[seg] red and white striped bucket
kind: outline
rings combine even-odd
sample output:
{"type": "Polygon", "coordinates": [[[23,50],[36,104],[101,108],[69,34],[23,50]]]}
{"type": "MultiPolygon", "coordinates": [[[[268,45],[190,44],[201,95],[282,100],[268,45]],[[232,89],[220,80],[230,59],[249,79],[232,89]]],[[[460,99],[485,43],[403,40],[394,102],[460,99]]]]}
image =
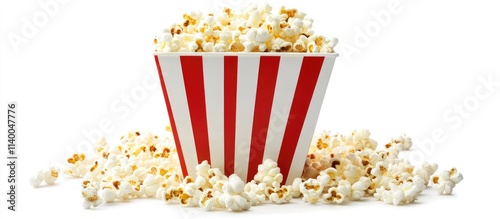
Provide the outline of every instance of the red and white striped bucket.
{"type": "Polygon", "coordinates": [[[294,178],[301,176],[325,93],[337,54],[275,53],[154,53],[155,58],[183,174],[194,176],[196,172],[195,166],[204,160],[208,161],[212,167],[218,167],[228,175],[236,172],[243,180],[250,181],[256,173],[258,165],[268,158],[277,161],[286,183],[290,184],[294,178]]]}

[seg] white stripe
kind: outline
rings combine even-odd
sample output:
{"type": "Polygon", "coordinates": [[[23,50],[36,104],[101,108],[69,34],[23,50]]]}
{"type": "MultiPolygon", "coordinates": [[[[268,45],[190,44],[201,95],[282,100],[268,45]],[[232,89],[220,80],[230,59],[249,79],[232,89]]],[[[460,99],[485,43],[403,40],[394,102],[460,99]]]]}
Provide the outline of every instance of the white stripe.
{"type": "Polygon", "coordinates": [[[224,97],[224,56],[204,56],[203,59],[204,85],[205,90],[206,110],[208,131],[210,151],[211,166],[214,168],[218,168],[223,171],[224,169],[224,97]]]}
{"type": "Polygon", "coordinates": [[[197,156],[191,123],[188,105],[182,72],[181,64],[179,56],[162,56],[158,56],[170,102],[171,107],[175,122],[180,143],[182,147],[184,157],[188,171],[188,175],[193,176],[196,174],[197,156]]]}
{"type": "Polygon", "coordinates": [[[258,74],[260,57],[256,56],[246,56],[240,55],[238,58],[237,92],[236,111],[235,150],[235,158],[234,165],[235,173],[244,181],[246,181],[248,171],[248,167],[252,130],[256,92],[258,74]]]}
{"type": "Polygon", "coordinates": [[[323,63],[317,83],[315,88],[303,126],[292,161],[288,177],[286,180],[286,185],[291,185],[294,179],[301,176],[305,161],[312,139],[319,114],[327,87],[336,57],[337,56],[326,56],[323,63]]]}
{"type": "Polygon", "coordinates": [[[274,95],[266,142],[265,146],[263,159],[271,159],[277,162],[283,138],[295,91],[302,63],[303,57],[299,56],[289,56],[283,55],[280,59],[280,63],[278,73],[274,95]]]}

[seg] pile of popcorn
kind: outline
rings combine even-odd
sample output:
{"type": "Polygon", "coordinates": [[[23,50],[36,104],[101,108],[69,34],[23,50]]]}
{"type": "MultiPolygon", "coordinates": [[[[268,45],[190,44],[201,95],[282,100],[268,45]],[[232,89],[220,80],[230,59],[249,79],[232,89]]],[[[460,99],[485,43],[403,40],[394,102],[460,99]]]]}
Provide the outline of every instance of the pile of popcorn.
{"type": "MultiPolygon", "coordinates": [[[[238,211],[248,210],[252,206],[267,203],[281,204],[289,202],[294,198],[302,198],[305,202],[313,204],[320,202],[339,204],[372,196],[379,200],[389,204],[398,205],[414,202],[424,189],[430,184],[438,194],[451,194],[454,188],[464,177],[454,168],[435,174],[438,168],[438,164],[425,162],[416,167],[408,161],[398,157],[400,151],[410,149],[412,142],[410,138],[403,134],[393,139],[381,150],[377,149],[378,142],[370,138],[369,130],[357,130],[347,135],[333,134],[326,131],[316,133],[310,148],[301,178],[296,178],[291,185],[283,185],[283,176],[275,161],[268,159],[258,166],[258,171],[253,180],[247,183],[235,174],[226,177],[219,168],[213,168],[205,161],[196,166],[196,177],[182,177],[171,128],[167,127],[167,135],[161,139],[158,135],[133,131],[122,137],[116,145],[110,146],[105,139],[98,140],[95,153],[88,154],[80,153],[70,155],[67,159],[62,171],[65,175],[82,178],[81,193],[84,208],[97,207],[103,202],[107,203],[140,197],[157,198],[169,203],[179,203],[183,206],[198,207],[208,210],[217,208],[238,211]]],[[[43,170],[30,179],[31,186],[38,187],[44,180],[47,185],[54,184],[61,174],[59,168],[51,167],[47,170],[43,170]]]]}
{"type": "Polygon", "coordinates": [[[281,7],[277,13],[272,13],[272,7],[268,4],[261,5],[251,4],[236,12],[228,7],[217,13],[209,13],[205,15],[200,12],[192,12],[188,14],[184,14],[182,22],[172,25],[154,38],[154,48],[156,52],[289,52],[312,53],[333,53],[335,46],[338,42],[337,38],[329,38],[316,34],[312,29],[313,19],[307,17],[305,12],[281,7]]]}

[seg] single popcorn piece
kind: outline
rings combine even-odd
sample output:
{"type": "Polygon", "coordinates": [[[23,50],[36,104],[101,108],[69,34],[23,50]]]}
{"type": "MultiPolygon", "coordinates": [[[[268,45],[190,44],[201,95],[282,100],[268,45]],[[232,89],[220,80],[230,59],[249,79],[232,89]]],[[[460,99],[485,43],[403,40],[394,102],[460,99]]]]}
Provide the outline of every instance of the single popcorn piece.
{"type": "Polygon", "coordinates": [[[420,167],[415,169],[413,173],[413,174],[418,176],[422,179],[424,180],[424,185],[427,186],[430,180],[432,175],[436,172],[438,168],[438,164],[434,163],[430,163],[425,161],[425,162],[422,163],[420,167]]]}
{"type": "Polygon", "coordinates": [[[139,198],[143,196],[145,192],[145,187],[141,184],[139,180],[136,176],[132,175],[132,176],[127,179],[127,180],[132,187],[133,189],[131,193],[129,194],[134,197],[139,198]]]}
{"type": "Polygon", "coordinates": [[[375,193],[375,197],[384,202],[389,204],[398,205],[402,203],[404,196],[404,192],[396,186],[393,184],[391,184],[390,183],[391,187],[388,191],[383,185],[381,188],[377,189],[377,192],[375,193]]]}
{"type": "Polygon", "coordinates": [[[399,151],[404,150],[409,150],[412,146],[412,141],[410,137],[407,137],[405,133],[402,133],[401,135],[396,138],[391,139],[391,142],[387,143],[385,146],[387,149],[392,148],[397,148],[399,151]]]}
{"type": "Polygon", "coordinates": [[[350,136],[347,136],[346,140],[346,144],[354,146],[357,150],[370,149],[374,150],[377,146],[377,142],[369,137],[371,134],[369,130],[356,130],[352,132],[350,136]]]}
{"type": "Polygon", "coordinates": [[[82,191],[82,196],[84,199],[83,206],[85,209],[89,209],[91,207],[95,207],[99,206],[102,202],[102,200],[98,195],[97,189],[92,187],[87,187],[89,188],[84,188],[82,191]]]}
{"type": "Polygon", "coordinates": [[[125,200],[129,198],[130,197],[132,192],[133,192],[133,189],[130,184],[126,181],[123,181],[119,184],[118,189],[118,190],[116,194],[116,198],[121,200],[125,200]]]}
{"type": "Polygon", "coordinates": [[[116,191],[112,188],[108,186],[104,187],[98,192],[98,193],[102,200],[107,203],[111,203],[115,201],[116,197],[116,191]]]}
{"type": "Polygon", "coordinates": [[[248,196],[244,192],[244,187],[245,183],[235,174],[233,174],[228,178],[228,182],[223,186],[223,194],[219,196],[219,201],[220,205],[231,211],[242,211],[247,210],[251,207],[251,203],[246,197],[248,196]]]}
{"type": "Polygon", "coordinates": [[[59,168],[52,166],[49,169],[44,171],[43,174],[44,181],[45,181],[47,185],[53,185],[55,183],[59,176],[59,168]]]}
{"type": "Polygon", "coordinates": [[[87,156],[83,153],[77,154],[79,153],[76,153],[69,156],[66,161],[67,162],[66,166],[63,170],[65,174],[75,177],[83,177],[88,171],[87,165],[86,162],[86,158],[87,156]]]}
{"type": "Polygon", "coordinates": [[[271,202],[278,204],[287,203],[291,201],[293,197],[292,198],[291,188],[292,190],[291,186],[283,186],[279,187],[267,187],[265,191],[265,195],[268,197],[271,202]]]}
{"type": "Polygon", "coordinates": [[[266,190],[267,185],[264,183],[258,183],[254,180],[253,180],[245,184],[244,191],[248,196],[252,205],[256,205],[260,203],[263,203],[266,199],[265,188],[266,190]]]}
{"type": "Polygon", "coordinates": [[[179,198],[180,195],[183,194],[183,190],[184,190],[182,186],[178,186],[176,187],[170,187],[165,190],[164,189],[161,193],[161,199],[168,203],[169,203],[174,200],[179,198]]]}
{"type": "Polygon", "coordinates": [[[81,183],[82,188],[86,188],[90,187],[95,188],[99,188],[99,187],[95,181],[87,180],[89,179],[84,179],[81,183]]]}
{"type": "Polygon", "coordinates": [[[160,175],[148,174],[144,180],[143,183],[142,187],[144,187],[144,194],[148,197],[153,197],[155,196],[157,191],[160,186],[160,184],[164,178],[161,176],[160,175]]]}
{"type": "Polygon", "coordinates": [[[248,210],[250,208],[251,204],[246,198],[240,195],[231,195],[224,193],[218,198],[220,205],[231,211],[235,211],[235,212],[248,210]]]}
{"type": "Polygon", "coordinates": [[[337,186],[336,188],[336,192],[343,195],[346,199],[342,201],[346,203],[347,199],[350,199],[352,194],[352,188],[351,183],[347,180],[343,180],[339,181],[337,186]]]}
{"type": "Polygon", "coordinates": [[[448,195],[452,194],[453,190],[456,185],[457,184],[463,180],[463,176],[462,174],[458,172],[456,168],[451,168],[453,169],[443,171],[438,175],[432,176],[433,188],[438,194],[443,195],[448,195]]]}
{"type": "Polygon", "coordinates": [[[199,189],[204,190],[211,188],[213,188],[213,184],[219,180],[226,180],[226,178],[218,168],[211,168],[207,161],[206,160],[196,166],[197,173],[195,174],[197,175],[194,181],[194,182],[199,189]]]}
{"type": "Polygon", "coordinates": [[[308,154],[308,156],[306,159],[305,166],[302,175],[302,177],[306,179],[311,178],[316,178],[323,169],[323,167],[317,159],[316,160],[317,155],[313,154],[308,154]]]}
{"type": "Polygon", "coordinates": [[[209,173],[208,172],[210,169],[211,168],[209,164],[208,165],[208,161],[205,160],[196,166],[196,174],[197,176],[201,176],[208,177],[209,173]]]}
{"type": "Polygon", "coordinates": [[[323,200],[328,203],[335,203],[339,204],[344,203],[345,199],[346,201],[346,197],[343,193],[337,192],[337,188],[336,187],[333,187],[329,188],[327,193],[323,195],[323,200]]]}
{"type": "Polygon", "coordinates": [[[205,210],[209,211],[210,210],[214,209],[216,207],[220,207],[219,201],[218,200],[221,193],[217,191],[210,189],[208,189],[204,191],[199,201],[199,206],[205,210]]]}
{"type": "Polygon", "coordinates": [[[37,172],[37,174],[29,179],[29,183],[35,188],[39,187],[43,181],[44,179],[44,172],[41,170],[37,172]]]}
{"type": "Polygon", "coordinates": [[[203,194],[203,192],[198,189],[194,183],[189,183],[184,186],[183,191],[178,197],[180,202],[183,206],[194,207],[198,207],[203,194]]]}
{"type": "Polygon", "coordinates": [[[392,183],[389,185],[390,189],[388,190],[383,186],[378,189],[374,196],[380,200],[384,201],[384,202],[389,204],[398,205],[406,203],[410,203],[415,201],[417,196],[420,194],[418,187],[412,184],[407,182],[402,184],[398,186],[398,185],[392,183]]]}
{"type": "Polygon", "coordinates": [[[427,188],[427,186],[425,184],[425,180],[421,178],[421,177],[417,175],[417,176],[410,177],[404,181],[399,181],[400,185],[401,184],[409,183],[409,185],[414,186],[418,189],[419,193],[418,191],[419,194],[427,188]]]}
{"type": "Polygon", "coordinates": [[[388,174],[388,167],[387,163],[383,161],[379,161],[379,163],[378,161],[373,169],[372,167],[371,174],[372,175],[376,177],[380,177],[379,178],[384,176],[388,174]]]}
{"type": "Polygon", "coordinates": [[[340,177],[339,177],[336,169],[332,167],[330,167],[325,170],[321,171],[318,177],[317,178],[321,183],[325,185],[325,188],[329,189],[329,188],[337,185],[337,181],[340,180],[340,177]]]}
{"type": "Polygon", "coordinates": [[[356,182],[359,179],[360,175],[361,170],[360,172],[358,168],[358,167],[350,163],[345,166],[344,167],[342,172],[345,178],[352,183],[356,182]]]}
{"type": "Polygon", "coordinates": [[[354,200],[359,200],[365,195],[365,191],[368,189],[371,184],[371,181],[366,177],[361,177],[356,183],[352,184],[351,189],[352,189],[351,194],[351,199],[354,200]]]}
{"type": "Polygon", "coordinates": [[[293,198],[297,198],[301,196],[300,188],[301,182],[302,184],[302,179],[300,178],[295,178],[293,182],[292,181],[291,192],[293,198]]]}
{"type": "Polygon", "coordinates": [[[229,177],[228,181],[229,182],[225,184],[223,188],[224,193],[233,194],[240,194],[244,192],[244,187],[245,183],[235,174],[233,174],[229,177]]]}
{"type": "Polygon", "coordinates": [[[219,168],[213,168],[209,170],[208,171],[208,175],[209,179],[208,182],[213,187],[215,186],[217,182],[223,181],[227,181],[228,179],[222,172],[219,168]]]}
{"type": "Polygon", "coordinates": [[[309,203],[314,204],[320,199],[322,194],[324,185],[319,181],[315,179],[309,179],[304,182],[300,184],[300,189],[301,193],[303,196],[303,200],[309,203]]]}
{"type": "Polygon", "coordinates": [[[263,163],[263,164],[258,165],[258,171],[256,175],[254,176],[254,180],[259,183],[261,183],[261,182],[266,184],[266,186],[279,187],[279,186],[283,179],[283,175],[280,173],[280,169],[281,168],[277,167],[277,163],[270,159],[266,159],[263,163]]]}

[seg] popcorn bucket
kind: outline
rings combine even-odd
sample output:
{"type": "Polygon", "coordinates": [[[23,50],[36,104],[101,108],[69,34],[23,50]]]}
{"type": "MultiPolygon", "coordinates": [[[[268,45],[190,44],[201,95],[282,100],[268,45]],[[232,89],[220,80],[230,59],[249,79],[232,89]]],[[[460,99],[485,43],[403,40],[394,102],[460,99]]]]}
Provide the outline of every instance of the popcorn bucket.
{"type": "Polygon", "coordinates": [[[250,181],[257,172],[258,166],[266,159],[271,159],[277,162],[286,183],[291,184],[293,179],[301,176],[325,93],[337,54],[311,53],[154,53],[154,54],[183,175],[196,176],[196,165],[205,160],[212,166],[223,170],[226,175],[235,173],[245,181],[250,181]]]}

